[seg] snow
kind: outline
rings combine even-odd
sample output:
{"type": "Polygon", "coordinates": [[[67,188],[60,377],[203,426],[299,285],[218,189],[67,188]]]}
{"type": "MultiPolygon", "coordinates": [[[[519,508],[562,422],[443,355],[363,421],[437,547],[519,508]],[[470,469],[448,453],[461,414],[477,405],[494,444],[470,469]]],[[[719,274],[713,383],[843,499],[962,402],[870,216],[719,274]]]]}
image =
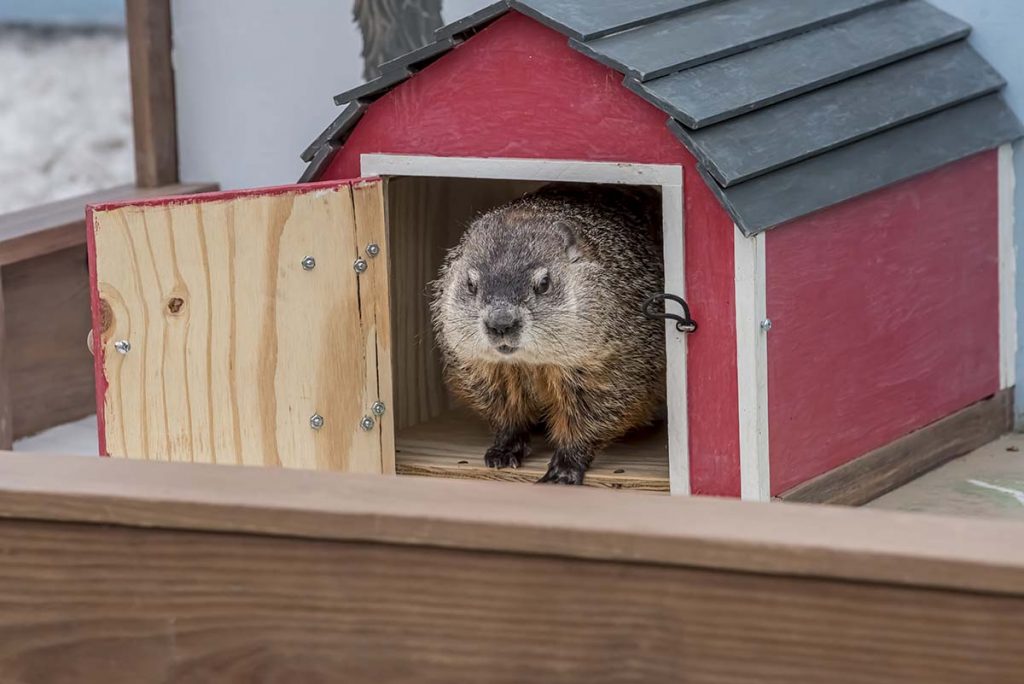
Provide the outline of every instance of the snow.
{"type": "Polygon", "coordinates": [[[54,200],[131,182],[134,176],[131,136],[131,109],[127,46],[123,32],[0,27],[0,214],[54,200]]]}

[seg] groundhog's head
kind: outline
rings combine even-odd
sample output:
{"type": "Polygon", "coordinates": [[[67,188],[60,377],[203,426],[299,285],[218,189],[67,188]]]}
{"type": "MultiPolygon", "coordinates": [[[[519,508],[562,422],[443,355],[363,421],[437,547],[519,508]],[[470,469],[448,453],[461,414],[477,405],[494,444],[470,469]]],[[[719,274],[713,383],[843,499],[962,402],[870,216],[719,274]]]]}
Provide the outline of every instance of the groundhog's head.
{"type": "Polygon", "coordinates": [[[434,286],[433,314],[441,345],[460,360],[562,365],[585,357],[587,341],[593,342],[593,331],[589,325],[587,285],[598,265],[587,259],[585,245],[580,244],[570,218],[559,214],[555,206],[519,203],[496,209],[474,220],[457,247],[450,251],[434,286]]]}

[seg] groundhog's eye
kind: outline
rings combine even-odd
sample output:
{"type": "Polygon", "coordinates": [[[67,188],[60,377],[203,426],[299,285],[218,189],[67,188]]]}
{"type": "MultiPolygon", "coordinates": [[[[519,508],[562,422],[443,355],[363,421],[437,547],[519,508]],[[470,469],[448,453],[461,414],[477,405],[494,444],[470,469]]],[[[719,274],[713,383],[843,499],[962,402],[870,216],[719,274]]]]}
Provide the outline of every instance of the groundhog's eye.
{"type": "Polygon", "coordinates": [[[466,282],[466,288],[469,294],[476,296],[478,289],[477,284],[473,278],[469,277],[466,282]]]}
{"type": "Polygon", "coordinates": [[[536,294],[541,295],[545,294],[550,291],[551,281],[549,275],[545,274],[541,279],[536,282],[534,286],[534,290],[536,294]]]}

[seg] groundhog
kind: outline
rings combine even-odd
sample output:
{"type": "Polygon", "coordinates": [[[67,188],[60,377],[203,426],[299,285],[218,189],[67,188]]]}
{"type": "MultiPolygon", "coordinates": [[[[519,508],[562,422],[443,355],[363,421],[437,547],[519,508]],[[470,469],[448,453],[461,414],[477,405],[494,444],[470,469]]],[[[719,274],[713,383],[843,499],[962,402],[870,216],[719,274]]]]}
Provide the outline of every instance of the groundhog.
{"type": "Polygon", "coordinates": [[[518,468],[528,454],[531,431],[542,426],[555,450],[541,482],[580,484],[597,451],[634,428],[649,424],[663,406],[665,390],[664,322],[647,318],[641,313],[645,299],[663,291],[660,196],[655,190],[620,188],[580,189],[567,186],[551,186],[478,216],[446,258],[433,285],[432,311],[447,383],[457,397],[487,419],[496,436],[484,463],[491,468],[518,468]]]}

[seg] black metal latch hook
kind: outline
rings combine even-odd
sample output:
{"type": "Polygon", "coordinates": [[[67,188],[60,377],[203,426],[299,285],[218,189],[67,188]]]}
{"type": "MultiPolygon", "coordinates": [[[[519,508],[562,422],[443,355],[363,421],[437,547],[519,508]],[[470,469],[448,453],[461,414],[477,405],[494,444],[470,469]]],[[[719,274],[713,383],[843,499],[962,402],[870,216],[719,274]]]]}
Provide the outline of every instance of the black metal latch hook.
{"type": "Polygon", "coordinates": [[[643,307],[643,314],[650,319],[656,319],[675,320],[677,330],[686,333],[692,333],[696,331],[698,326],[696,321],[692,319],[689,307],[685,300],[680,297],[666,293],[662,293],[651,297],[646,300],[643,307]],[[667,300],[672,301],[680,305],[683,311],[683,316],[655,310],[656,305],[667,300]]]}

